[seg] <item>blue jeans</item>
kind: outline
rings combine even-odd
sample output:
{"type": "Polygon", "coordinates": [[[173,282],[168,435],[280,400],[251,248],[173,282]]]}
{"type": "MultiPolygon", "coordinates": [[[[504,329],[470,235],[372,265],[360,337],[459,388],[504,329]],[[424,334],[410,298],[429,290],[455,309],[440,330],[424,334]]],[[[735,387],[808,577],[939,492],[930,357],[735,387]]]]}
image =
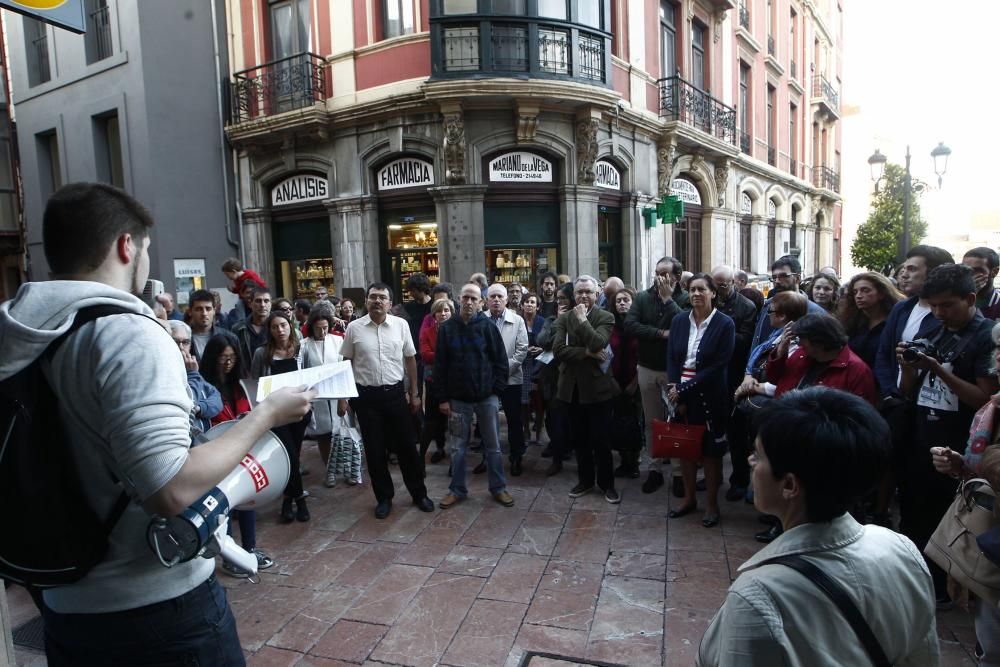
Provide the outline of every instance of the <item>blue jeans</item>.
{"type": "Polygon", "coordinates": [[[75,667],[88,665],[142,667],[174,665],[183,666],[244,666],[245,661],[237,633],[235,619],[226,599],[225,589],[218,584],[214,574],[203,583],[185,594],[169,600],[126,611],[95,614],[61,614],[43,607],[46,654],[50,667],[75,667]]]}
{"type": "Polygon", "coordinates": [[[448,443],[452,459],[452,477],[449,489],[452,494],[463,499],[469,494],[465,482],[466,473],[465,458],[472,428],[473,414],[477,419],[478,425],[483,444],[483,450],[487,465],[490,494],[496,495],[506,489],[499,435],[499,398],[494,394],[483,400],[475,403],[461,401],[453,399],[449,401],[452,415],[449,419],[448,432],[448,443]]]}

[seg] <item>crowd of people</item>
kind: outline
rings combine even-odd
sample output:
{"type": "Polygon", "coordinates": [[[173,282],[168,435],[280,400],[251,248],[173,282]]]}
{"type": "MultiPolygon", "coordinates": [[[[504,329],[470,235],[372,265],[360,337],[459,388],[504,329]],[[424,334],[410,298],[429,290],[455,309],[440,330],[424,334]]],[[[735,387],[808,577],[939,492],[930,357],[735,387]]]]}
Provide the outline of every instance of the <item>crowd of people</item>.
{"type": "MultiPolygon", "coordinates": [[[[427,465],[449,465],[449,491],[435,505],[445,511],[468,497],[466,455],[482,452],[473,473],[487,473],[489,494],[503,507],[514,506],[507,479],[523,475],[527,446],[545,441],[546,475],[559,475],[575,456],[576,481],[571,498],[599,491],[608,503],[621,502],[617,479],[642,477],[642,493],[672,492],[671,520],[696,512],[700,489],[705,507],[699,522],[709,530],[721,524],[724,501],[754,503],[768,527],[755,537],[769,545],[744,565],[699,652],[701,664],[773,664],[784,661],[812,664],[835,649],[842,627],[781,613],[780,608],[816,599],[809,580],[778,566],[788,554],[805,554],[851,591],[882,647],[895,664],[932,664],[937,651],[933,611],[951,606],[945,571],[920,555],[951,502],[959,477],[994,469],[966,453],[971,426],[998,398],[1000,290],[994,287],[1000,260],[990,248],[973,248],[958,262],[940,247],[911,247],[895,278],[864,272],[843,282],[831,267],[805,278],[794,255],[774,260],[767,294],[750,287],[745,273],[726,266],[688,275],[675,257],[658,259],[648,287],[626,285],[621,279],[541,274],[535,290],[489,282],[479,273],[458,288],[411,274],[403,300],[384,282],[369,284],[362,305],[317,288],[314,301],[283,299],[235,258],[222,267],[239,302],[225,315],[211,291],[193,291],[183,314],[162,294],[156,309],[180,354],[167,349],[143,328],[144,345],[128,349],[127,315],[101,319],[53,357],[54,380],[101,378],[104,393],[124,403],[106,415],[81,392],[80,431],[95,452],[95,502],[105,503],[124,480],[148,510],[174,515],[232,468],[265,429],[276,433],[288,451],[292,467],[279,515],[282,522],[310,520],[299,457],[307,435],[330,457],[332,435],[349,412],[360,426],[377,519],[390,516],[395,490],[389,463],[397,464],[412,503],[423,512],[436,510],[425,485],[427,465]],[[318,400],[312,391],[280,391],[252,411],[247,383],[261,377],[342,360],[351,361],[358,395],[347,400],[318,400]],[[705,427],[700,456],[671,462],[653,456],[653,421],[663,417],[705,427]],[[186,434],[245,415],[221,440],[190,447],[178,441],[180,408],[187,406],[186,434]],[[78,364],[81,346],[106,346],[153,377],[134,381],[99,353],[78,364]],[[871,593],[884,582],[895,588],[887,600],[871,593]],[[724,494],[723,463],[728,453],[732,468],[724,494]],[[187,400],[175,393],[184,381],[187,400]]],[[[61,320],[48,314],[50,303],[116,301],[140,315],[148,311],[132,297],[145,281],[151,219],[141,205],[112,187],[77,184],[57,193],[46,212],[45,226],[69,235],[79,216],[111,221],[96,230],[89,260],[86,247],[60,245],[47,232],[45,249],[59,284],[30,284],[0,314],[46,343],[61,320]]],[[[44,595],[51,644],[70,657],[81,639],[68,625],[83,609],[113,612],[180,596],[219,597],[216,583],[140,587],[109,607],[99,582],[44,595]]],[[[160,581],[132,542],[118,544],[97,574],[160,581]]],[[[976,622],[985,665],[997,660],[996,605],[979,604],[976,622]]],[[[261,569],[274,563],[255,543],[254,514],[242,511],[236,519],[244,548],[256,554],[261,569]]],[[[185,581],[204,582],[205,567],[187,566],[185,581]]],[[[127,512],[118,530],[133,530],[144,520],[127,512]]],[[[999,429],[989,422],[988,444],[1000,445],[999,429]]]]}

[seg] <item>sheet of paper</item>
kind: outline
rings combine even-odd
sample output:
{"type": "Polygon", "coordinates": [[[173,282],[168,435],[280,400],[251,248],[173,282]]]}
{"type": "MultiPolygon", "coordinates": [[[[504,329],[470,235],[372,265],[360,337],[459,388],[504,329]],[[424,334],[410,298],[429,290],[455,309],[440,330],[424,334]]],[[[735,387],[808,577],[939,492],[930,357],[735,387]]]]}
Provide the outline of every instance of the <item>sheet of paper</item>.
{"type": "Polygon", "coordinates": [[[551,363],[554,359],[554,354],[551,350],[543,352],[536,357],[536,361],[543,364],[547,364],[551,363]]]}
{"type": "Polygon", "coordinates": [[[358,397],[351,362],[347,361],[333,363],[302,370],[263,377],[259,379],[256,394],[257,402],[263,401],[270,394],[285,387],[295,387],[304,386],[317,389],[318,393],[317,398],[332,399],[358,397]]]}

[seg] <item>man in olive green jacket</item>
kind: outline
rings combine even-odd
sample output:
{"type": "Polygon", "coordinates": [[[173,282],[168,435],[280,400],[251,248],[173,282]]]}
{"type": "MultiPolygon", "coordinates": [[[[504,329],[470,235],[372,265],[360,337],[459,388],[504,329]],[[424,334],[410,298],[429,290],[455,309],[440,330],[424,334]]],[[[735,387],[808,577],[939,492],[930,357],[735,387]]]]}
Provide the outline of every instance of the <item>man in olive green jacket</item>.
{"type": "Polygon", "coordinates": [[[611,353],[609,342],[614,323],[614,315],[597,307],[598,283],[592,276],[582,275],[574,282],[575,307],[562,315],[555,322],[553,336],[553,352],[557,361],[561,362],[557,393],[557,397],[569,405],[571,436],[577,455],[579,483],[569,492],[570,497],[576,498],[592,491],[596,480],[597,486],[604,491],[606,500],[613,504],[620,502],[620,496],[614,487],[613,460],[610,445],[610,430],[612,399],[621,392],[610,371],[611,353]]]}
{"type": "MultiPolygon", "coordinates": [[[[645,427],[641,466],[648,474],[641,488],[644,493],[652,493],[664,484],[661,459],[653,459],[650,454],[652,419],[663,419],[663,408],[660,385],[667,383],[667,341],[672,320],[683,309],[688,307],[687,293],[680,289],[679,282],[682,271],[682,264],[673,257],[663,257],[655,265],[654,284],[647,290],[637,293],[630,310],[626,317],[625,328],[628,335],[638,339],[638,359],[637,378],[643,407],[645,427]]],[[[682,479],[675,475],[674,487],[680,487],[679,497],[683,496],[682,479]]]]}

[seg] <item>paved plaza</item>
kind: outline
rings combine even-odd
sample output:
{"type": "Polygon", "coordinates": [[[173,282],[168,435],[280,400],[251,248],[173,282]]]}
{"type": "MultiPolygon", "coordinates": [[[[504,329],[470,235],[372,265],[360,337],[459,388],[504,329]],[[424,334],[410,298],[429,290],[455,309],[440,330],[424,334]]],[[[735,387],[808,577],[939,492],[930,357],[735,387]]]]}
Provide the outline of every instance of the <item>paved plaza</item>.
{"type": "MultiPolygon", "coordinates": [[[[701,526],[701,511],[680,519],[667,520],[669,494],[666,486],[650,496],[640,492],[640,480],[618,480],[622,502],[612,506],[597,492],[574,500],[566,494],[576,481],[575,464],[568,461],[562,474],[549,478],[543,474],[549,460],[539,458],[541,447],[529,446],[523,476],[507,480],[517,505],[508,509],[496,504],[486,491],[486,475],[469,474],[470,498],[447,510],[426,514],[413,507],[394,466],[397,494],[392,514],[382,522],[373,517],[374,500],[369,486],[324,488],[316,446],[307,441],[303,462],[312,471],[306,476],[312,522],[278,525],[276,506],[258,516],[258,546],[272,554],[277,563],[257,585],[218,573],[228,592],[249,666],[416,665],[556,667],[577,664],[646,665],[692,665],[702,635],[740,564],[761,547],[751,536],[762,528],[751,505],[723,502],[721,526],[709,530],[701,526]]],[[[959,608],[938,616],[944,666],[974,665],[971,615],[959,608]]],[[[14,628],[36,615],[28,597],[18,588],[8,592],[14,628]]],[[[427,465],[429,493],[435,501],[447,493],[447,461],[427,465]]],[[[45,665],[43,654],[17,646],[18,665],[45,665]]],[[[470,468],[480,461],[475,453],[468,460],[470,468]]]]}

